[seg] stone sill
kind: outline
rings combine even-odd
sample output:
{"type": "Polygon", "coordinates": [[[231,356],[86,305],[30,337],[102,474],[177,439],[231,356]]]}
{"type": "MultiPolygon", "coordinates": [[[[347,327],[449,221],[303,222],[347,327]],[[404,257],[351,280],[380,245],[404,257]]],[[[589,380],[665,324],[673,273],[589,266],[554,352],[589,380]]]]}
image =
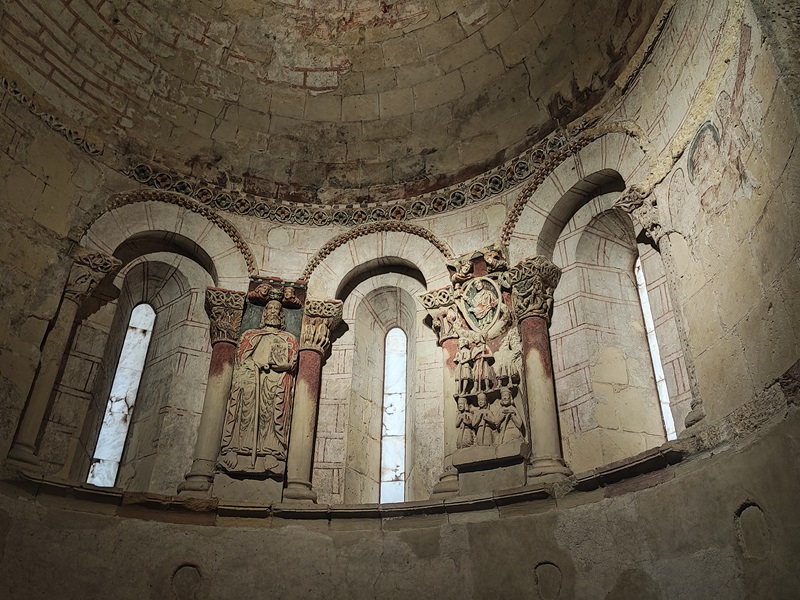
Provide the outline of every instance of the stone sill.
{"type": "MultiPolygon", "coordinates": [[[[259,520],[341,521],[354,519],[384,521],[416,517],[443,517],[445,521],[464,513],[494,513],[496,518],[521,512],[536,512],[553,508],[562,496],[574,496],[645,474],[664,469],[681,461],[688,454],[679,440],[621,461],[556,482],[535,484],[483,494],[391,504],[372,504],[328,505],[285,503],[269,505],[241,504],[222,504],[215,498],[197,498],[124,491],[118,488],[100,488],[87,484],[78,484],[23,472],[13,478],[0,481],[0,494],[36,501],[44,505],[83,512],[90,512],[128,518],[200,525],[221,525],[227,519],[235,519],[238,525],[245,519],[256,525],[259,520]]],[[[645,478],[643,488],[659,483],[645,478]]]]}

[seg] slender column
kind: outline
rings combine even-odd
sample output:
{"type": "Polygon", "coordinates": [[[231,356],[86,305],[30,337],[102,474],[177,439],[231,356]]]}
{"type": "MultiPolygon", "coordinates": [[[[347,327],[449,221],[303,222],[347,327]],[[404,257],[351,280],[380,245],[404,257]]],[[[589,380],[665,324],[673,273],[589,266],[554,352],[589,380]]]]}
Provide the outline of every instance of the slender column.
{"type": "Polygon", "coordinates": [[[240,333],[245,302],[245,293],[212,287],[206,289],[205,308],[210,320],[210,333],[212,352],[207,384],[191,469],[185,475],[185,481],[179,485],[178,491],[181,495],[196,496],[207,496],[211,492],[216,461],[219,454],[227,400],[230,392],[233,373],[237,341],[240,333]]]}
{"type": "Polygon", "coordinates": [[[432,318],[432,327],[437,334],[439,346],[443,349],[444,365],[443,371],[444,427],[444,470],[433,490],[432,497],[436,498],[449,496],[458,493],[459,488],[457,471],[452,462],[452,456],[456,448],[457,432],[455,425],[457,418],[455,356],[458,350],[458,314],[454,303],[451,286],[419,295],[419,299],[432,318]]]}
{"type": "Polygon", "coordinates": [[[531,429],[532,455],[528,470],[528,479],[550,475],[569,476],[572,472],[563,460],[549,334],[553,303],[553,292],[559,281],[561,273],[558,267],[542,256],[535,256],[519,263],[510,273],[515,312],[519,325],[524,365],[524,370],[531,429]]]}
{"type": "Polygon", "coordinates": [[[77,248],[62,300],[44,344],[40,359],[40,365],[12,446],[8,454],[8,459],[26,466],[38,467],[39,459],[36,455],[36,443],[55,383],[61,363],[63,359],[78,310],[81,304],[94,290],[99,282],[107,275],[119,269],[121,262],[117,259],[102,253],[90,251],[84,248],[77,248]]]}
{"type": "Polygon", "coordinates": [[[313,452],[315,441],[317,413],[320,395],[323,358],[330,345],[330,333],[341,320],[342,312],[342,300],[314,300],[308,299],[305,304],[300,340],[300,345],[293,411],[287,460],[287,486],[284,492],[284,499],[302,502],[316,502],[317,496],[312,487],[313,452]]]}
{"type": "Polygon", "coordinates": [[[673,229],[662,226],[659,211],[652,195],[636,186],[631,186],[621,198],[615,202],[614,206],[628,212],[631,216],[642,228],[662,257],[670,299],[675,315],[675,322],[682,350],[692,395],[690,411],[687,415],[684,424],[687,429],[701,421],[706,415],[697,378],[694,357],[690,346],[680,297],[676,271],[669,234],[675,233],[673,229]]]}

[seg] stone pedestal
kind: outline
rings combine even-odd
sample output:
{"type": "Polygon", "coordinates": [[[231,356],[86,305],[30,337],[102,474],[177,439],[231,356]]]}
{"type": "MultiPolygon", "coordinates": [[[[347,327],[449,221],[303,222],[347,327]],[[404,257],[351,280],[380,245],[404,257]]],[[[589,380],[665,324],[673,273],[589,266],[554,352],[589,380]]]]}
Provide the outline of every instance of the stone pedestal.
{"type": "Polygon", "coordinates": [[[213,485],[214,495],[222,504],[229,503],[263,506],[280,503],[283,490],[283,482],[275,479],[238,479],[224,473],[217,473],[213,478],[213,485]]]}
{"type": "Polygon", "coordinates": [[[526,484],[526,462],[530,453],[530,446],[523,439],[495,446],[474,446],[456,450],[452,456],[452,462],[458,472],[459,494],[464,495],[490,492],[522,486],[526,484]]]}
{"type": "Polygon", "coordinates": [[[36,455],[36,446],[37,440],[74,324],[76,315],[83,300],[89,296],[105,276],[119,269],[121,262],[117,259],[108,255],[79,248],[75,256],[62,300],[44,344],[40,360],[40,367],[33,385],[12,446],[8,454],[8,461],[23,467],[35,470],[39,468],[39,459],[36,455]]]}
{"type": "Polygon", "coordinates": [[[205,308],[210,320],[210,333],[212,348],[212,353],[207,384],[191,469],[185,476],[185,481],[180,484],[178,490],[180,495],[205,497],[210,495],[221,441],[227,399],[230,392],[235,358],[236,342],[239,336],[245,304],[245,293],[209,287],[206,292],[205,308]]]}

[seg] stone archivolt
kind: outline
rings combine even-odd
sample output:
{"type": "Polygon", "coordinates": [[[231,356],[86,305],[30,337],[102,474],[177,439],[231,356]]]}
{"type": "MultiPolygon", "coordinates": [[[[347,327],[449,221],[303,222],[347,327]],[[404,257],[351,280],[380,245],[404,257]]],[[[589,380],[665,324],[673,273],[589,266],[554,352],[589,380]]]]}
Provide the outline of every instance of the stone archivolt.
{"type": "Polygon", "coordinates": [[[102,215],[117,208],[143,202],[161,202],[169,204],[173,204],[202,216],[225,232],[242,255],[247,266],[248,274],[252,277],[257,276],[257,268],[255,258],[249,246],[235,226],[209,207],[202,204],[183,194],[162,190],[140,190],[117,194],[110,198],[104,207],[92,217],[86,225],[77,234],[80,239],[102,215]]]}
{"type": "Polygon", "coordinates": [[[402,232],[411,234],[422,238],[434,245],[445,258],[452,258],[453,254],[447,244],[430,231],[421,226],[394,221],[382,221],[356,227],[330,240],[321,247],[309,261],[300,278],[301,281],[308,281],[315,270],[322,262],[328,256],[335,250],[349,242],[364,236],[381,232],[402,232]]]}

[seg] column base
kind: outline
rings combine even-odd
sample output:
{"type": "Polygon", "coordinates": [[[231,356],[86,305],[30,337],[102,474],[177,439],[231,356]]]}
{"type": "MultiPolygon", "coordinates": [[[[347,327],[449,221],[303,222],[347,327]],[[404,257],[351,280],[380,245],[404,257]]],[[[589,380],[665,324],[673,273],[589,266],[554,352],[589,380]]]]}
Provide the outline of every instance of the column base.
{"type": "Polygon", "coordinates": [[[283,492],[283,501],[286,503],[317,503],[317,494],[312,488],[311,483],[303,480],[289,480],[286,487],[283,492]]]}
{"type": "Polygon", "coordinates": [[[705,418],[706,414],[704,409],[701,405],[697,407],[692,409],[687,415],[684,422],[687,429],[695,425],[703,419],[705,418]]]}
{"type": "Polygon", "coordinates": [[[6,462],[26,469],[32,471],[37,471],[41,469],[41,463],[39,458],[35,453],[34,449],[26,445],[18,444],[14,444],[10,450],[7,456],[6,462]]]}
{"type": "Polygon", "coordinates": [[[528,483],[537,482],[543,482],[543,478],[563,479],[572,476],[572,471],[561,458],[547,457],[534,458],[528,466],[527,473],[528,483]]]}
{"type": "Polygon", "coordinates": [[[438,483],[434,485],[431,496],[431,499],[438,500],[447,498],[457,496],[460,488],[458,474],[454,467],[450,467],[441,475],[438,483]]]}
{"type": "Polygon", "coordinates": [[[213,474],[209,475],[208,474],[194,473],[186,473],[185,481],[179,484],[177,491],[179,496],[186,497],[192,497],[207,498],[211,497],[211,493],[213,486],[213,474]]]}

